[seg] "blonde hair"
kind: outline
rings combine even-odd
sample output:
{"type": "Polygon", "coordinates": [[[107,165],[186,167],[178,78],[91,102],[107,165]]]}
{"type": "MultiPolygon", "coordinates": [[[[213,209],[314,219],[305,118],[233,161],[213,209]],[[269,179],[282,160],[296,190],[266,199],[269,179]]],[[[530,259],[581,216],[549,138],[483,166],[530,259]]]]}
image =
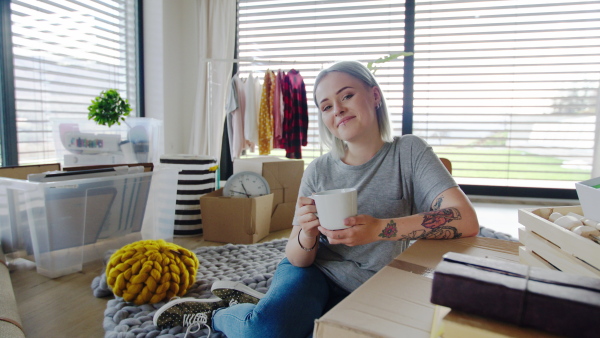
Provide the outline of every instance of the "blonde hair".
{"type": "MultiPolygon", "coordinates": [[[[321,71],[316,78],[314,88],[315,93],[319,84],[326,75],[333,72],[340,72],[345,73],[361,81],[370,88],[376,87],[379,88],[381,99],[380,104],[376,110],[379,131],[381,138],[384,142],[388,142],[392,140],[391,131],[386,102],[382,92],[375,78],[368,68],[359,62],[355,61],[342,61],[334,64],[330,67],[321,71]]],[[[346,145],[344,141],[334,136],[325,125],[322,119],[322,112],[320,111],[316,96],[314,95],[315,104],[319,110],[318,119],[318,124],[320,135],[321,143],[330,149],[333,155],[339,158],[343,157],[346,149],[346,145]]]]}

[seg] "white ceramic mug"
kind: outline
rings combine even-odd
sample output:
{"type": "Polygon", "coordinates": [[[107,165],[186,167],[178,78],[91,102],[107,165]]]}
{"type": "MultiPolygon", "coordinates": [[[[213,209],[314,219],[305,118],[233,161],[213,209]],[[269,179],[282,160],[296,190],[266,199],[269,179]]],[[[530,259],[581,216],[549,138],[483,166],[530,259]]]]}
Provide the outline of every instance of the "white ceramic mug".
{"type": "Polygon", "coordinates": [[[348,228],[344,224],[344,219],[357,215],[357,190],[354,188],[347,188],[343,189],[339,189],[331,190],[315,193],[311,197],[315,202],[317,213],[321,226],[330,230],[338,230],[348,228]]]}

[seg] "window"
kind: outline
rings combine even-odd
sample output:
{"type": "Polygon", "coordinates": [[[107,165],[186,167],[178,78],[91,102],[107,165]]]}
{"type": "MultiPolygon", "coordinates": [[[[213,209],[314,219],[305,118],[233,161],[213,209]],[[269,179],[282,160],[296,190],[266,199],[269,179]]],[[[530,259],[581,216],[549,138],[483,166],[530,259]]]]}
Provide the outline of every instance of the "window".
{"type": "Polygon", "coordinates": [[[437,1],[416,1],[415,36],[414,118],[413,132],[426,138],[440,156],[449,158],[453,164],[453,175],[460,184],[500,186],[574,189],[574,182],[600,175],[600,159],[595,158],[600,75],[600,4],[597,0],[572,2],[560,1],[437,1]]]}
{"type": "MultiPolygon", "coordinates": [[[[25,0],[13,0],[10,4],[10,11],[12,46],[12,70],[9,75],[13,75],[16,137],[18,141],[15,147],[14,140],[4,139],[3,151],[12,151],[18,154],[18,165],[57,162],[52,131],[51,118],[86,118],[90,101],[104,90],[112,88],[117,89],[121,95],[129,100],[135,114],[139,115],[139,103],[137,55],[138,32],[137,25],[137,1],[130,0],[62,1],[58,2],[25,0]],[[12,142],[14,147],[6,146],[12,142]]],[[[4,114],[3,118],[10,118],[9,114],[4,114]]],[[[5,165],[16,165],[17,163],[5,163],[5,165]]]]}
{"type": "MultiPolygon", "coordinates": [[[[366,63],[403,51],[404,19],[404,5],[401,0],[383,1],[379,0],[363,1],[277,1],[273,2],[250,0],[239,0],[239,26],[238,57],[242,60],[239,64],[239,74],[243,79],[250,71],[262,81],[266,69],[287,71],[297,69],[303,77],[306,87],[309,112],[309,143],[307,147],[303,147],[302,154],[306,164],[324,153],[318,137],[317,112],[313,102],[313,91],[314,81],[319,71],[336,61],[347,60],[356,60],[366,63]]],[[[386,95],[386,99],[392,113],[393,124],[397,135],[401,133],[403,76],[403,61],[399,59],[380,65],[376,71],[377,78],[386,95]]],[[[271,154],[284,157],[286,152],[275,149],[271,154]]]]}
{"type": "Polygon", "coordinates": [[[240,72],[297,68],[306,80],[311,119],[309,144],[305,161],[324,152],[319,147],[315,109],[312,103],[312,85],[317,72],[335,60],[354,59],[365,63],[404,50],[404,37],[414,36],[414,68],[408,63],[407,73],[414,70],[413,82],[404,83],[402,59],[382,64],[376,75],[388,100],[395,136],[407,131],[425,138],[441,157],[446,157],[453,161],[453,175],[467,193],[487,195],[491,193],[509,195],[574,198],[574,182],[600,176],[600,160],[597,156],[596,127],[600,93],[600,3],[596,0],[574,2],[525,0],[435,1],[415,1],[414,17],[410,13],[412,0],[406,9],[403,1],[296,1],[274,2],[251,0],[239,0],[239,59],[255,59],[240,65],[240,72]],[[412,101],[402,95],[404,86],[414,89],[412,101]],[[408,115],[402,116],[402,108],[409,109],[408,115]]]}

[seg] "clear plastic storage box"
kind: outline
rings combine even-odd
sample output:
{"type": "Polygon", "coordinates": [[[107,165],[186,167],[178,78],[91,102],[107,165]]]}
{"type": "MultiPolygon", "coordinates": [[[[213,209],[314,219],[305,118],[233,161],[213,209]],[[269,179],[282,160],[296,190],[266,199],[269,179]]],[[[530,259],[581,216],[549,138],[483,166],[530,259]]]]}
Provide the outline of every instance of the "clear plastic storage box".
{"type": "Polygon", "coordinates": [[[173,237],[177,176],[177,171],[173,169],[160,169],[150,172],[124,174],[116,176],[89,178],[46,183],[6,178],[0,178],[0,240],[9,264],[16,259],[23,258],[35,261],[38,273],[53,278],[81,271],[83,263],[103,258],[108,249],[117,249],[126,244],[142,239],[164,239],[171,242],[173,237]]]}
{"type": "Polygon", "coordinates": [[[58,160],[62,163],[64,167],[90,165],[134,163],[159,163],[159,158],[163,151],[163,143],[162,121],[151,118],[129,117],[119,125],[115,124],[110,127],[99,125],[94,120],[82,119],[72,119],[58,118],[52,119],[54,141],[58,160]]]}

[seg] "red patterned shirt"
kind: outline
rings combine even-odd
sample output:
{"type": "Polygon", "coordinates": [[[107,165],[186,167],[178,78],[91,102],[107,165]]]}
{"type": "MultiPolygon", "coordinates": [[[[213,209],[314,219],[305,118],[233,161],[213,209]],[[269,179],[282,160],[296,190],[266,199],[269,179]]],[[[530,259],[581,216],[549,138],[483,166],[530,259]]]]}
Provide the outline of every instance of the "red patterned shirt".
{"type": "Polygon", "coordinates": [[[308,116],[308,111],[305,85],[302,77],[296,69],[291,69],[285,76],[282,88],[284,103],[283,137],[283,143],[287,158],[298,159],[302,159],[301,146],[307,146],[308,116]]]}

